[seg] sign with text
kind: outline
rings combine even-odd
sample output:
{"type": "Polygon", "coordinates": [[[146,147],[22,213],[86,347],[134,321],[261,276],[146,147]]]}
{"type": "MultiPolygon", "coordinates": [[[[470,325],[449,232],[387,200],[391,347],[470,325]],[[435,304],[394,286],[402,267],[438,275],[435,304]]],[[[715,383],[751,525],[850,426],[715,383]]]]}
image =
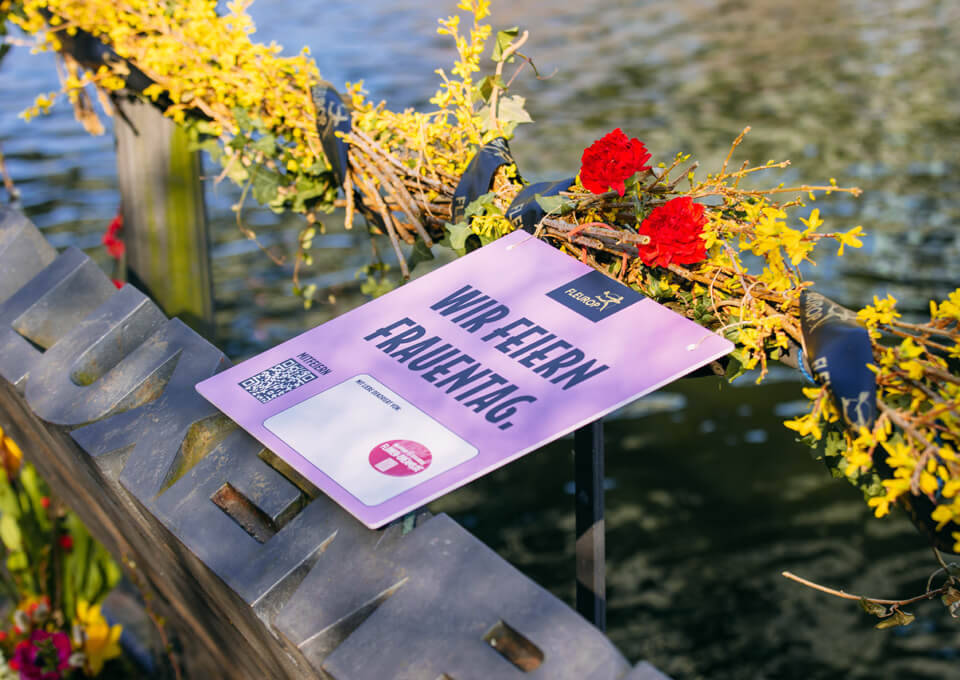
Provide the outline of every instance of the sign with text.
{"type": "Polygon", "coordinates": [[[728,341],[523,232],[514,232],[425,276],[196,385],[199,392],[367,526],[378,527],[609,412],[733,350],[728,341]]]}

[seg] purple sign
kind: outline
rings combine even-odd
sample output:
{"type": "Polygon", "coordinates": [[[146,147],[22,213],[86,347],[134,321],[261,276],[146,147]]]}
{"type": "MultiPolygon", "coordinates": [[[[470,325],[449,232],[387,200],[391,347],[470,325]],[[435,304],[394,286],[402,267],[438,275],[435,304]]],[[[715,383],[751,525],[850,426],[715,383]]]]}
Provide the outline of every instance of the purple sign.
{"type": "Polygon", "coordinates": [[[732,343],[519,230],[404,286],[196,385],[201,394],[370,528],[376,528],[730,352],[732,343]]]}

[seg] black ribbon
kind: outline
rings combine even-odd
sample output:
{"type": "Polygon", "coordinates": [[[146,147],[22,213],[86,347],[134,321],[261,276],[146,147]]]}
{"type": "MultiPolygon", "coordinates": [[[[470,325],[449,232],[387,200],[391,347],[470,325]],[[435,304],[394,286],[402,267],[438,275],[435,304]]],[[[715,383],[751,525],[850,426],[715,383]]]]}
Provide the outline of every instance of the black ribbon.
{"type": "Polygon", "coordinates": [[[537,196],[546,197],[554,196],[570,187],[576,179],[571,177],[566,179],[538,183],[530,185],[522,189],[515,197],[506,211],[506,217],[517,227],[529,233],[534,233],[537,225],[546,213],[536,199],[537,196]]]}
{"type": "Polygon", "coordinates": [[[494,175],[499,167],[515,162],[510,152],[508,143],[505,138],[500,137],[493,140],[479,149],[462,176],[455,190],[453,199],[452,222],[457,223],[464,221],[466,208],[469,204],[480,196],[490,191],[491,185],[494,175]]]}
{"type": "Polygon", "coordinates": [[[324,153],[331,166],[338,183],[342,186],[345,178],[348,165],[347,145],[342,138],[336,136],[336,132],[348,134],[351,130],[351,118],[350,113],[336,90],[327,84],[321,84],[313,87],[311,93],[317,113],[316,123],[324,153]]]}
{"type": "Polygon", "coordinates": [[[805,289],[800,296],[800,311],[801,327],[811,374],[819,384],[829,387],[838,409],[848,424],[856,428],[863,426],[870,427],[877,416],[875,376],[866,366],[874,361],[868,331],[857,322],[855,313],[839,305],[820,294],[805,289]]]}

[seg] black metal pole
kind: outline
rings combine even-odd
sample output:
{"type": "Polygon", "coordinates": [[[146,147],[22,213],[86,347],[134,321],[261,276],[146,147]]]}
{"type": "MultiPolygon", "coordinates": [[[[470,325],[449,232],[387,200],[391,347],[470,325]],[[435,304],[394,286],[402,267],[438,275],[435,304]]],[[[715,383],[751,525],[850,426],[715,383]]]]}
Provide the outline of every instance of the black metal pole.
{"type": "Polygon", "coordinates": [[[575,499],[576,511],[576,608],[578,612],[602,631],[606,631],[605,556],[604,498],[604,444],[602,419],[574,431],[575,499]]]}

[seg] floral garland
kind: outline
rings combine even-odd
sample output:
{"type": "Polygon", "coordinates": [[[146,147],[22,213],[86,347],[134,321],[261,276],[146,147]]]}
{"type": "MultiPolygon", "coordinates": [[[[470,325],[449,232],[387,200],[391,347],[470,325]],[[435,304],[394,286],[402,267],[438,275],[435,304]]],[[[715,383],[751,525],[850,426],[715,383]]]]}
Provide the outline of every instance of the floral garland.
{"type": "MultiPolygon", "coordinates": [[[[345,228],[352,228],[358,211],[369,218],[371,232],[388,234],[404,279],[410,268],[399,242],[415,246],[410,262],[431,257],[428,249],[437,242],[462,253],[517,228],[505,212],[526,185],[514,163],[504,163],[494,175],[489,192],[470,202],[462,218],[455,218],[454,194],[478,147],[511,134],[516,125],[530,120],[521,97],[507,95],[509,83],[530,60],[519,51],[527,37],[515,29],[496,33],[492,58],[496,73],[475,81],[491,31],[488,0],[462,0],[458,5],[473,21],[462,31],[460,14],[441,19],[438,32],[452,39],[459,55],[449,75],[443,69],[431,112],[394,112],[365,98],[361,83],[346,84],[350,127],[337,137],[348,146],[348,166],[338,179],[322,153],[312,89],[322,81],[306,50],[295,57],[279,57],[279,48],[252,42],[253,25],[242,2],[229,3],[221,16],[214,0],[183,0],[173,5],[149,0],[0,0],[0,13],[38,38],[38,48],[62,50],[67,68],[63,91],[89,123],[89,85],[109,93],[130,87],[134,68],[150,81],[141,93],[190,131],[197,143],[223,165],[222,177],[229,177],[270,208],[304,213],[307,219],[294,265],[295,290],[310,304],[317,289],[299,284],[300,267],[311,263],[310,249],[322,212],[345,207],[345,228]],[[110,47],[116,57],[84,68],[72,55],[71,44],[84,34],[110,47]],[[518,65],[513,77],[504,79],[505,66],[518,65]]],[[[578,177],[556,195],[536,199],[545,213],[536,226],[536,235],[737,344],[726,365],[713,367],[731,379],[752,368],[762,381],[771,359],[803,366],[798,350],[805,347],[799,298],[811,287],[798,268],[825,238],[844,249],[861,247],[862,226],[825,233],[818,208],[797,219],[790,214],[833,192],[861,193],[829,184],[746,190],[740,183],[756,173],[787,167],[788,161],[730,166],[743,134],[735,140],[720,169],[701,178],[686,154],[652,165],[653,155],[642,142],[616,129],[584,150],[578,177]]],[[[864,424],[844,417],[834,392],[826,383],[806,390],[811,412],[785,424],[815,446],[830,467],[861,488],[879,517],[900,502],[929,530],[936,545],[960,551],[960,462],[957,457],[960,404],[960,288],[944,300],[931,302],[931,320],[923,325],[901,322],[891,297],[851,314],[868,330],[878,417],[864,424]]],[[[383,264],[370,267],[364,291],[378,294],[391,288],[383,264]]],[[[27,117],[48,109],[58,92],[39,96],[27,117]]]]}

